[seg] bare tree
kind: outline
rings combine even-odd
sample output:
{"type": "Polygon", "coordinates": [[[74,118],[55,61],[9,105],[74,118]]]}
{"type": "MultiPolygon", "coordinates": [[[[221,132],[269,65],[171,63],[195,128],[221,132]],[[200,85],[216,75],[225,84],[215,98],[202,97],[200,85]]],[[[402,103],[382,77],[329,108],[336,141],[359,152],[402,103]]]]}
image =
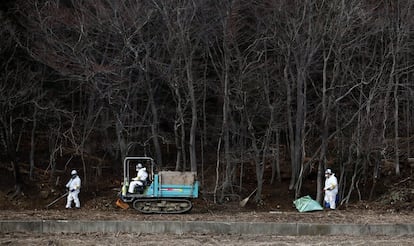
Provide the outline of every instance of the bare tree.
{"type": "MultiPolygon", "coordinates": [[[[163,16],[164,23],[168,29],[168,37],[165,38],[171,42],[167,44],[172,54],[172,64],[179,67],[174,67],[178,72],[177,76],[170,84],[174,93],[177,98],[177,103],[179,115],[178,122],[180,127],[184,127],[183,122],[183,111],[181,93],[188,97],[183,100],[188,100],[191,114],[188,142],[190,161],[190,165],[191,171],[197,172],[196,141],[198,118],[198,103],[196,91],[198,76],[194,74],[194,65],[195,53],[199,48],[200,40],[200,36],[193,32],[196,25],[196,15],[203,2],[187,1],[179,1],[175,2],[167,1],[152,1],[163,16]],[[180,92],[179,89],[184,90],[184,92],[180,92]]],[[[181,150],[183,151],[184,144],[183,139],[185,137],[184,128],[181,128],[181,150]]]]}
{"type": "MultiPolygon", "coordinates": [[[[33,107],[33,103],[37,103],[41,100],[42,94],[37,94],[39,83],[35,82],[39,79],[41,72],[32,72],[30,65],[26,61],[19,58],[19,53],[23,52],[14,43],[14,35],[13,24],[8,21],[4,20],[4,24],[0,30],[3,39],[0,50],[1,55],[6,58],[0,64],[1,77],[0,92],[0,149],[3,161],[12,165],[13,174],[15,182],[14,192],[11,194],[11,198],[17,198],[21,193],[24,185],[20,168],[20,160],[19,153],[21,138],[27,130],[28,124],[27,123],[31,121],[36,122],[36,113],[30,115],[26,114],[27,108],[33,107]]],[[[35,125],[33,128],[36,129],[35,125]]]]}

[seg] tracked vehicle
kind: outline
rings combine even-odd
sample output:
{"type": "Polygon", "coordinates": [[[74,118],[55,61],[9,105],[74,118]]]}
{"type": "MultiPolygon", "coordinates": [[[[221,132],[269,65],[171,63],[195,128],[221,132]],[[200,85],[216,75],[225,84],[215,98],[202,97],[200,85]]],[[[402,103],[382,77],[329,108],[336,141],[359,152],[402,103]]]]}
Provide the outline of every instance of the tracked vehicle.
{"type": "Polygon", "coordinates": [[[123,202],[128,204],[141,213],[176,214],[188,212],[192,209],[192,204],[191,199],[198,197],[199,185],[195,172],[162,171],[158,171],[152,158],[148,157],[126,157],[123,164],[124,170],[124,179],[120,197],[123,202]],[[148,173],[148,178],[144,181],[144,185],[134,189],[129,187],[135,176],[136,178],[136,167],[139,163],[146,168],[148,173]]]}

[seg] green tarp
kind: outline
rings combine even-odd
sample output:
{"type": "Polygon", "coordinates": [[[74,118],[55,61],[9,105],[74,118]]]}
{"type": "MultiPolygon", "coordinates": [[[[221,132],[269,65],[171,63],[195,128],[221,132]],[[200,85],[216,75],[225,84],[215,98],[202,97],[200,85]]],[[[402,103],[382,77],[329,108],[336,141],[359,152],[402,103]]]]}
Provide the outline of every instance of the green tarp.
{"type": "Polygon", "coordinates": [[[313,200],[310,196],[305,196],[293,201],[293,202],[295,206],[299,212],[320,211],[324,209],[322,207],[317,201],[313,200]]]}

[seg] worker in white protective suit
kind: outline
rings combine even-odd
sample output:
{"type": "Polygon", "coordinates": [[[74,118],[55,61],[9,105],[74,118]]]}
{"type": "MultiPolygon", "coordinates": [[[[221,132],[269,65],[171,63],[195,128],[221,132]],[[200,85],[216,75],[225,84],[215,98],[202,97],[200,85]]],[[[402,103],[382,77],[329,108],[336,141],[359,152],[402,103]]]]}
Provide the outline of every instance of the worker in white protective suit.
{"type": "Polygon", "coordinates": [[[76,170],[72,170],[71,173],[72,177],[71,178],[66,185],[66,187],[68,190],[67,202],[66,207],[67,209],[71,208],[72,202],[73,200],[76,208],[80,208],[80,201],[78,196],[79,196],[81,185],[81,180],[78,175],[76,170]]]}
{"type": "Polygon", "coordinates": [[[129,185],[128,192],[130,193],[134,193],[135,188],[138,187],[143,188],[148,177],[148,174],[145,167],[140,163],[138,163],[136,167],[137,175],[135,178],[133,178],[129,185]]]}
{"type": "Polygon", "coordinates": [[[324,199],[327,204],[328,202],[330,209],[334,210],[335,208],[336,210],[336,199],[338,192],[338,182],[336,177],[334,173],[332,173],[331,169],[326,169],[325,174],[325,179],[326,177],[324,189],[323,190],[325,193],[324,199]]]}

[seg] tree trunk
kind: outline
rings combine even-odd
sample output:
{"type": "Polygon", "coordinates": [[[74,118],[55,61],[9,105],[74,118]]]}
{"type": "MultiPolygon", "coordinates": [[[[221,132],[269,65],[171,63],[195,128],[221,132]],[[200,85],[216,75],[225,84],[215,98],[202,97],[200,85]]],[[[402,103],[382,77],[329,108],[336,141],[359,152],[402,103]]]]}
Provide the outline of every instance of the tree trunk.
{"type": "Polygon", "coordinates": [[[394,139],[395,159],[395,172],[398,177],[400,174],[400,167],[399,148],[399,114],[398,87],[398,78],[394,81],[396,81],[396,85],[394,87],[394,139]]]}
{"type": "Polygon", "coordinates": [[[284,78],[286,86],[286,103],[287,111],[286,109],[287,115],[287,122],[288,128],[287,126],[288,136],[288,142],[290,157],[292,174],[291,175],[291,179],[289,187],[290,190],[293,189],[293,186],[296,181],[293,174],[294,174],[294,169],[295,169],[293,160],[294,158],[294,136],[293,123],[291,105],[292,101],[291,88],[288,77],[288,69],[287,64],[284,69],[284,78]]]}
{"type": "Polygon", "coordinates": [[[35,137],[37,122],[37,110],[38,110],[36,106],[34,106],[33,117],[33,121],[31,135],[31,140],[30,159],[30,168],[29,177],[31,181],[33,178],[33,173],[35,165],[34,161],[35,145],[35,137]]]}
{"type": "Polygon", "coordinates": [[[190,57],[187,61],[188,62],[186,67],[187,75],[187,82],[189,93],[191,104],[191,111],[192,115],[191,122],[189,146],[190,161],[191,169],[192,172],[197,172],[197,168],[196,147],[196,141],[197,119],[197,101],[195,97],[194,84],[191,68],[192,68],[192,62],[190,57]]]}
{"type": "Polygon", "coordinates": [[[297,80],[297,96],[296,100],[297,104],[296,109],[296,113],[295,128],[293,149],[292,172],[291,183],[290,181],[289,189],[291,190],[294,188],[299,176],[301,166],[303,161],[303,148],[305,116],[305,101],[306,96],[305,87],[305,75],[303,69],[299,68],[297,80]]]}
{"type": "Polygon", "coordinates": [[[175,136],[175,140],[177,148],[176,165],[176,170],[180,170],[181,167],[184,171],[186,169],[187,161],[186,151],[185,144],[186,136],[185,129],[185,125],[183,109],[182,100],[179,90],[178,86],[176,83],[174,86],[174,92],[177,102],[176,108],[177,112],[177,117],[178,117],[175,121],[174,128],[175,136]]]}
{"type": "Polygon", "coordinates": [[[152,139],[156,155],[156,159],[157,163],[161,168],[162,166],[162,158],[161,149],[159,141],[158,120],[158,113],[154,100],[154,98],[152,86],[149,80],[148,76],[147,75],[148,90],[148,94],[152,115],[152,122],[151,127],[152,139]]]}
{"type": "Polygon", "coordinates": [[[320,156],[318,164],[317,190],[317,194],[316,199],[318,202],[322,203],[322,194],[323,180],[322,182],[323,171],[326,167],[327,158],[326,157],[328,141],[328,130],[329,126],[328,123],[330,107],[330,101],[327,97],[327,67],[331,50],[330,49],[326,57],[324,54],[323,80],[322,78],[322,109],[321,142],[321,147],[320,156]]]}
{"type": "Polygon", "coordinates": [[[275,177],[278,182],[281,182],[280,169],[280,129],[277,129],[275,133],[275,141],[274,146],[272,149],[272,157],[273,155],[272,162],[272,171],[271,184],[273,184],[275,179],[275,177]]]}

